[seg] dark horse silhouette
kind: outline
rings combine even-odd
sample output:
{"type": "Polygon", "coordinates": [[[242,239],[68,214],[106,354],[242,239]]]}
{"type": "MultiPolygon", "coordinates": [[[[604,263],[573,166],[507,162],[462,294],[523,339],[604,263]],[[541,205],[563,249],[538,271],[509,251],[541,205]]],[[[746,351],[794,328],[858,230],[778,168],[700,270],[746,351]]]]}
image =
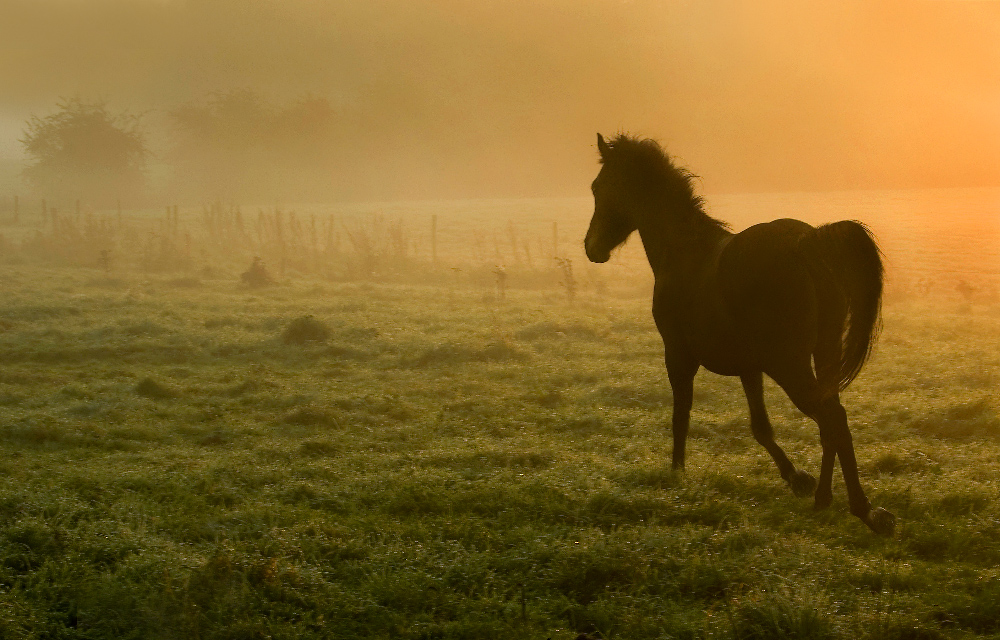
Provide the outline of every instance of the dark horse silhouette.
{"type": "Polygon", "coordinates": [[[870,353],[879,330],[883,274],[880,251],[868,229],[861,222],[843,221],[816,227],[789,218],[755,225],[737,234],[704,212],[702,199],[693,192],[691,172],[675,166],[655,141],[620,135],[608,143],[598,134],[602,167],[592,186],[596,206],[585,241],[586,254],[592,262],[605,263],[613,250],[637,229],[654,274],[653,317],[664,342],[666,367],[673,394],[673,468],[683,468],[695,374],[701,366],[718,374],[740,376],[748,402],[753,436],[772,456],[783,478],[797,496],[815,495],[815,507],[826,508],[832,501],[832,477],[835,460],[839,457],[852,513],[878,534],[892,534],[896,518],[885,509],[872,508],[860,483],[852,438],[839,394],[856,377],[870,353]],[[774,439],[763,398],[763,376],[766,372],[801,411],[818,423],[823,452],[819,482],[803,470],[798,471],[774,439]]]}

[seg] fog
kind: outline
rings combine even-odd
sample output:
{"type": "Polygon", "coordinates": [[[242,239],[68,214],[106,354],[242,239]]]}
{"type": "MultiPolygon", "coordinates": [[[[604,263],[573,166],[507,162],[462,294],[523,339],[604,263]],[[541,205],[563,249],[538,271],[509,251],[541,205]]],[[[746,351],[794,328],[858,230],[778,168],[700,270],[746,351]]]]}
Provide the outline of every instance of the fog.
{"type": "MultiPolygon", "coordinates": [[[[311,96],[327,101],[334,117],[322,170],[312,177],[307,197],[340,200],[584,195],[596,169],[595,132],[627,131],[655,137],[701,177],[707,192],[974,186],[1000,185],[1000,2],[961,0],[918,1],[682,0],[669,2],[593,0],[333,0],[0,0],[0,23],[7,25],[0,47],[0,156],[19,161],[25,120],[52,112],[59,97],[106,101],[110,109],[144,114],[153,183],[165,190],[181,189],[171,164],[175,145],[171,114],[184,105],[205,105],[231,91],[251,91],[279,110],[311,96]]],[[[296,198],[288,186],[303,165],[281,156],[268,176],[275,197],[296,198]]]]}

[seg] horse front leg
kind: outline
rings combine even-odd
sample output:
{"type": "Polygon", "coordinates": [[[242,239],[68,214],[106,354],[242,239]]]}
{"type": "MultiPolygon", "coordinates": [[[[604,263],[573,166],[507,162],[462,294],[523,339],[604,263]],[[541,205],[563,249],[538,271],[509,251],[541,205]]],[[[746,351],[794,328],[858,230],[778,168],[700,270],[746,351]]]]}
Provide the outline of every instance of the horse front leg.
{"type": "Polygon", "coordinates": [[[695,376],[700,366],[696,361],[678,358],[672,358],[668,356],[666,364],[673,397],[672,428],[673,441],[672,462],[673,469],[682,470],[685,464],[685,456],[686,440],[689,428],[691,410],[693,402],[693,385],[695,376]]]}

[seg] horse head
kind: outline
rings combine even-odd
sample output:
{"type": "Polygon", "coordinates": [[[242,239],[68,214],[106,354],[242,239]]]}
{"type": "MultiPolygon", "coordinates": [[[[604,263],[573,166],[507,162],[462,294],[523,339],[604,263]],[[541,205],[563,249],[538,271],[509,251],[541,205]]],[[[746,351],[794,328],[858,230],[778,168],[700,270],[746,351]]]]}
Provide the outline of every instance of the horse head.
{"type": "Polygon", "coordinates": [[[601,156],[602,169],[591,186],[595,201],[595,210],[585,240],[585,248],[588,258],[594,263],[602,263],[608,260],[613,249],[622,244],[637,227],[622,202],[622,194],[623,181],[620,175],[620,169],[614,161],[614,147],[605,141],[602,135],[597,133],[598,148],[601,156]]]}

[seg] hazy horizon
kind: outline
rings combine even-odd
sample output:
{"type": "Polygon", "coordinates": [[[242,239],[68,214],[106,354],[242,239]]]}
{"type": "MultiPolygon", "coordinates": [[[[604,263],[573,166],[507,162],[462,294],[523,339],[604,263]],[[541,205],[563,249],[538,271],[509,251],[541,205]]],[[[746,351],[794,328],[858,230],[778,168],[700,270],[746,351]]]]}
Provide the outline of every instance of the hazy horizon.
{"type": "Polygon", "coordinates": [[[596,170],[595,133],[630,132],[659,139],[668,151],[702,178],[704,192],[1000,186],[1000,2],[951,0],[795,3],[790,1],[620,2],[609,1],[403,2],[176,0],[2,0],[0,20],[14,26],[0,43],[0,157],[17,159],[25,119],[51,112],[60,96],[106,100],[113,109],[146,114],[154,148],[168,110],[230,91],[249,89],[280,105],[311,94],[329,101],[344,132],[334,149],[342,199],[454,198],[585,195],[596,170]]]}

